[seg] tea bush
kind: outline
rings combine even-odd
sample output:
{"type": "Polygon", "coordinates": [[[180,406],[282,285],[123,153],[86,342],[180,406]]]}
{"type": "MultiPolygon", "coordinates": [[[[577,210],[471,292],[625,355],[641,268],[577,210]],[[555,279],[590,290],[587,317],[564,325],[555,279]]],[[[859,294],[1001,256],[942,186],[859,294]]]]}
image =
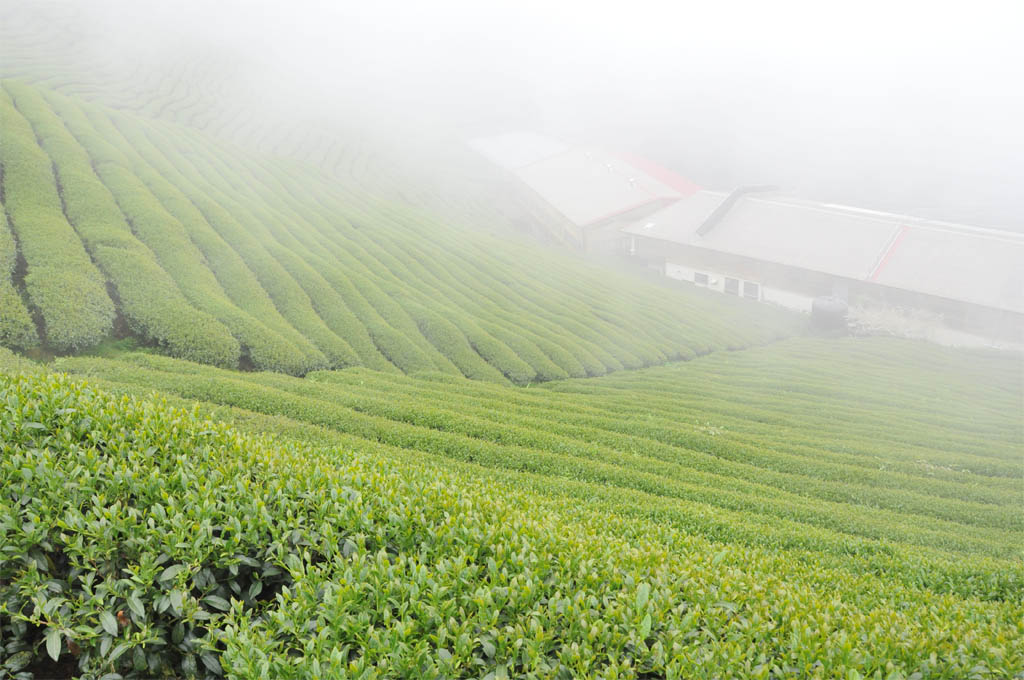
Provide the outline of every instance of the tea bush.
{"type": "Polygon", "coordinates": [[[38,345],[39,339],[34,323],[12,279],[16,264],[16,252],[14,240],[8,228],[6,212],[0,201],[0,347],[6,346],[21,349],[26,349],[38,345]]]}
{"type": "Polygon", "coordinates": [[[103,277],[93,264],[63,212],[49,158],[38,146],[30,126],[16,109],[7,93],[0,90],[0,166],[3,170],[3,202],[21,253],[27,265],[24,284],[29,302],[41,315],[47,344],[62,351],[84,348],[97,343],[111,331],[116,308],[105,290],[103,277]]]}
{"type": "MultiPolygon", "coordinates": [[[[887,567],[910,568],[891,557],[836,556],[810,549],[745,546],[731,537],[716,543],[646,512],[643,496],[631,493],[612,503],[613,489],[535,475],[496,475],[475,465],[460,464],[271,416],[219,410],[254,430],[279,432],[277,439],[248,436],[170,404],[115,396],[62,376],[0,377],[0,477],[4,493],[0,498],[0,629],[3,633],[3,674],[46,673],[51,663],[74,663],[87,678],[115,672],[123,677],[396,677],[811,678],[1010,677],[1024,660],[1024,619],[1019,597],[989,602],[900,581],[887,567]]],[[[210,368],[181,364],[194,377],[208,382],[210,368]]],[[[149,356],[154,365],[181,362],[149,356]]]]}
{"type": "Polygon", "coordinates": [[[385,443],[391,451],[433,455],[513,473],[526,471],[555,480],[585,482],[591,494],[615,492],[613,503],[643,504],[629,511],[720,540],[768,548],[810,550],[841,560],[860,555],[902,582],[989,599],[1015,598],[1023,592],[1024,578],[1017,562],[1023,525],[1017,501],[1022,472],[1013,460],[1021,444],[1012,417],[1014,363],[1006,357],[985,365],[980,356],[953,354],[898,342],[862,341],[790,341],[747,353],[714,355],[698,362],[521,390],[435,373],[414,379],[360,369],[312,374],[304,380],[266,374],[237,374],[149,355],[127,355],[117,362],[87,358],[61,360],[60,368],[102,377],[136,389],[150,389],[318,425],[352,437],[351,442],[385,443]],[[952,384],[971,399],[971,410],[949,400],[921,425],[920,401],[952,384]],[[989,455],[966,456],[964,433],[980,422],[985,426],[972,437],[989,455]],[[959,455],[972,469],[943,470],[942,460],[959,455]],[[909,438],[917,442],[908,455],[898,442],[909,438]],[[855,427],[864,420],[872,423],[861,436],[855,427]],[[898,370],[887,364],[889,356],[898,357],[898,370]]]}
{"type": "Polygon", "coordinates": [[[32,666],[45,677],[44,655],[56,661],[71,655],[83,674],[119,673],[126,677],[220,675],[214,643],[232,601],[258,611],[291,579],[287,564],[299,554],[310,555],[315,526],[314,498],[290,492],[286,479],[267,466],[274,453],[257,440],[244,440],[230,430],[189,413],[125,397],[113,398],[59,376],[0,378],[2,477],[0,576],[0,612],[5,672],[13,674],[32,666]]]}
{"type": "MultiPolygon", "coordinates": [[[[184,298],[174,280],[162,269],[151,251],[135,237],[112,196],[94,174],[89,156],[77,145],[60,120],[47,107],[36,91],[23,85],[9,82],[4,85],[25,113],[43,147],[50,155],[62,192],[67,215],[83,242],[118,294],[121,312],[136,332],[155,341],[174,356],[219,365],[237,365],[237,344],[227,336],[226,329],[211,316],[196,309],[184,298]]],[[[65,121],[71,116],[65,111],[65,121]]]]}

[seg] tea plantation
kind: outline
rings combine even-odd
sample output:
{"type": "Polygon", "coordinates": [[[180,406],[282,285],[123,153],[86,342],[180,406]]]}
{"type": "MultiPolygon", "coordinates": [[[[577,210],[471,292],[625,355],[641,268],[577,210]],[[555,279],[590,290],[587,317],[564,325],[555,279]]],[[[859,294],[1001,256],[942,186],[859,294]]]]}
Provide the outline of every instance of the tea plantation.
{"type": "Polygon", "coordinates": [[[70,42],[58,59],[51,23],[7,4],[0,12],[0,76],[20,76],[0,82],[0,679],[298,678],[991,679],[1024,678],[1024,363],[1014,354],[950,349],[890,338],[809,337],[799,318],[765,306],[602,267],[499,229],[507,214],[550,220],[530,197],[506,191],[453,197],[430,183],[416,184],[366,147],[298,129],[267,131],[257,115],[211,107],[221,81],[187,61],[167,73],[95,65],[70,42]],[[286,158],[244,151],[223,139],[262,135],[286,158]]]}
{"type": "Polygon", "coordinates": [[[522,389],[435,373],[418,377],[355,368],[296,377],[224,370],[150,354],[60,359],[53,368],[76,375],[51,375],[9,354],[3,383],[3,628],[8,672],[76,666],[88,674],[307,677],[1009,678],[1024,668],[1024,582],[1019,362],[1012,357],[938,349],[907,341],[804,339],[662,367],[522,389]]]}
{"type": "Polygon", "coordinates": [[[14,81],[5,81],[0,92],[0,166],[3,177],[5,287],[15,279],[24,291],[24,305],[7,293],[13,311],[1,317],[0,333],[13,347],[30,348],[37,337],[25,323],[28,314],[38,319],[39,341],[51,352],[79,351],[114,337],[131,336],[170,355],[223,367],[245,367],[301,375],[313,370],[360,365],[377,370],[436,371],[499,383],[591,376],[765,342],[791,333],[792,321],[781,314],[737,301],[730,305],[603,271],[574,258],[446,222],[342,188],[307,168],[249,157],[189,130],[120,114],[14,81]],[[12,277],[12,246],[25,263],[19,275],[12,277]]]}

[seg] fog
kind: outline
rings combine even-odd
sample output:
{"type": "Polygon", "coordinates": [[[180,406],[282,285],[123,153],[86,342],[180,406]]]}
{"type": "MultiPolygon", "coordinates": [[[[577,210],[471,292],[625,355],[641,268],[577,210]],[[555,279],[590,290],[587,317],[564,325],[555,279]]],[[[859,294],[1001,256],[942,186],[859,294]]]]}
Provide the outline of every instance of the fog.
{"type": "Polygon", "coordinates": [[[341,126],[371,122],[381,128],[428,134],[442,130],[466,136],[522,129],[644,154],[710,188],[726,190],[740,184],[770,183],[803,197],[984,226],[1024,230],[1020,187],[1024,185],[1024,48],[1024,5],[1016,1],[951,3],[905,0],[898,2],[606,2],[518,0],[514,2],[341,2],[238,0],[147,3],[108,0],[74,5],[74,28],[87,37],[76,53],[129,64],[138,52],[160,53],[171,62],[212,53],[229,66],[230,79],[261,88],[261,106],[299,121],[314,119],[341,126]]]}

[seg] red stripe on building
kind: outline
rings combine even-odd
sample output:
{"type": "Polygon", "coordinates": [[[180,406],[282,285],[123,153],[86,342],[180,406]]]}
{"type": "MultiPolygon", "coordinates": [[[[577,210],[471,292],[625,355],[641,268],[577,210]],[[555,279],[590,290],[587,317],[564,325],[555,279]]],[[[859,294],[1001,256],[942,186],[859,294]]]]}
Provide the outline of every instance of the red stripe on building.
{"type": "Polygon", "coordinates": [[[891,257],[893,253],[900,243],[904,238],[910,227],[902,224],[900,230],[890,242],[885,252],[871,273],[869,280],[875,282],[879,276],[891,257]]]}

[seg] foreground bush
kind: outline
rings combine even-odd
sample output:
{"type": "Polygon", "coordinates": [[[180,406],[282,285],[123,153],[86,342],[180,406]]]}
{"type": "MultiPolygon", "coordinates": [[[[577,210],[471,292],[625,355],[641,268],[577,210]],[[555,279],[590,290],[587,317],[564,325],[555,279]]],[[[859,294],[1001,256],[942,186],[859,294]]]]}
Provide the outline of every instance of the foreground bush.
{"type": "Polygon", "coordinates": [[[104,395],[62,377],[0,378],[0,400],[5,406],[0,419],[0,488],[0,638],[3,642],[1,677],[29,669],[44,678],[54,674],[49,662],[75,662],[82,673],[98,676],[115,672],[127,677],[220,675],[217,655],[211,647],[232,600],[244,607],[258,609],[290,580],[283,566],[306,540],[310,504],[300,496],[272,492],[266,452],[258,442],[245,441],[230,430],[187,413],[134,400],[104,395]]]}
{"type": "MultiPolygon", "coordinates": [[[[247,437],[169,405],[110,396],[64,376],[0,377],[0,639],[0,674],[53,677],[55,664],[73,664],[84,677],[149,677],[384,678],[577,678],[1001,678],[1012,677],[1024,660],[1024,613],[1018,600],[992,602],[936,592],[837,565],[819,554],[720,544],[622,511],[598,498],[556,493],[576,482],[492,472],[366,442],[362,453],[247,437]]],[[[271,429],[324,446],[338,439],[288,420],[231,411],[265,431],[271,429]]]]}

